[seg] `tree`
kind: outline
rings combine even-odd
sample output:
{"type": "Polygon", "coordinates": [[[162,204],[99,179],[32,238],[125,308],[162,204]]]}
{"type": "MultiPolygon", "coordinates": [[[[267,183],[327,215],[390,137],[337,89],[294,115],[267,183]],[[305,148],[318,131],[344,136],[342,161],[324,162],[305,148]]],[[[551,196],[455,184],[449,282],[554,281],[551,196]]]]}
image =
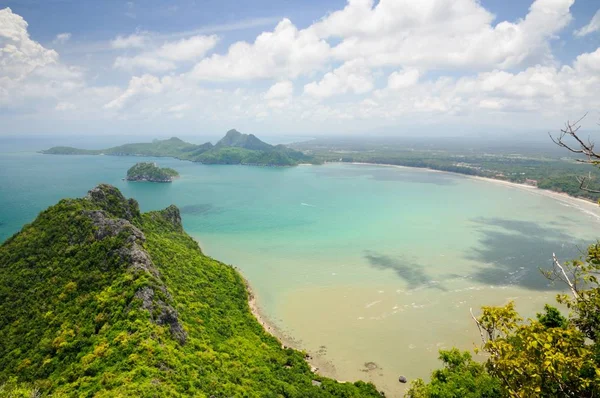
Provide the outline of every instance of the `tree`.
{"type": "MultiPolygon", "coordinates": [[[[421,380],[414,381],[406,396],[414,398],[468,396],[474,393],[478,396],[489,396],[489,387],[497,383],[499,396],[518,397],[600,397],[600,345],[598,341],[600,334],[600,242],[589,246],[585,255],[580,258],[561,264],[553,254],[553,269],[542,273],[549,279],[563,283],[568,287],[570,294],[557,294],[557,302],[566,306],[570,311],[568,319],[562,316],[556,308],[548,305],[544,307],[545,312],[524,322],[511,302],[502,307],[483,307],[479,318],[471,313],[480,333],[482,341],[481,349],[488,357],[484,369],[476,373],[476,378],[487,381],[481,384],[470,383],[473,374],[464,370],[471,358],[462,353],[464,360],[457,366],[451,366],[462,355],[456,352],[449,358],[447,352],[441,351],[440,359],[444,362],[444,368],[433,372],[430,383],[426,384],[421,380]],[[476,387],[480,390],[465,390],[465,386],[476,387]]],[[[600,167],[600,154],[595,152],[593,142],[585,141],[578,135],[580,118],[575,124],[568,122],[557,138],[550,136],[556,144],[585,157],[579,161],[600,167]],[[575,145],[568,143],[566,139],[574,141],[575,145]]],[[[582,176],[579,180],[581,189],[591,192],[600,192],[590,188],[590,179],[582,176]]]]}
{"type": "Polygon", "coordinates": [[[414,398],[426,398],[430,397],[439,398],[492,398],[501,397],[501,385],[499,381],[488,373],[483,365],[473,360],[469,352],[462,352],[455,348],[448,350],[440,350],[440,354],[439,358],[443,363],[444,367],[439,370],[435,370],[432,374],[430,383],[426,384],[420,379],[412,383],[407,395],[414,398]]]}

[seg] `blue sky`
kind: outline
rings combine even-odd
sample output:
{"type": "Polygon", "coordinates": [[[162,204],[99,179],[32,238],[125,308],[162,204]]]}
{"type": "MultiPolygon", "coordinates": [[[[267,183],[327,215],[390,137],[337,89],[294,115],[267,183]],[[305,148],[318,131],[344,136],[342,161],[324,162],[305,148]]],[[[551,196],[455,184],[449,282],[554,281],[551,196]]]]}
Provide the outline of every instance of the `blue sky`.
{"type": "Polygon", "coordinates": [[[418,126],[422,134],[543,130],[588,111],[591,127],[600,117],[600,3],[596,0],[484,0],[408,0],[238,1],[222,0],[140,1],[0,0],[0,135],[55,134],[110,134],[171,135],[217,134],[232,127],[259,134],[404,134],[408,127],[418,126]]]}

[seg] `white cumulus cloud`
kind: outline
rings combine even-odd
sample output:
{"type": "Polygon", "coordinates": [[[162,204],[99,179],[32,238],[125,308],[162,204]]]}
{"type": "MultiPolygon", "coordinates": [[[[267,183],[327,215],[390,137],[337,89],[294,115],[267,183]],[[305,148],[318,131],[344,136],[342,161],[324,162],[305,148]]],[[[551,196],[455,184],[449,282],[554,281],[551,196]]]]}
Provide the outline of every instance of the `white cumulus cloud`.
{"type": "Polygon", "coordinates": [[[502,21],[494,25],[494,15],[484,8],[478,0],[381,0],[375,5],[375,0],[349,0],[346,7],[329,15],[311,27],[320,37],[337,37],[342,41],[331,50],[337,59],[347,60],[362,56],[375,66],[393,66],[397,65],[430,68],[490,67],[511,68],[528,61],[539,61],[551,57],[548,42],[571,21],[569,9],[574,0],[535,0],[525,18],[514,22],[502,21]]]}
{"type": "Polygon", "coordinates": [[[215,54],[199,62],[194,68],[191,73],[194,78],[201,80],[240,80],[262,78],[294,78],[304,74],[308,74],[322,67],[329,54],[329,45],[323,40],[316,36],[312,30],[298,30],[294,24],[288,19],[283,19],[273,31],[260,34],[252,44],[243,41],[232,44],[225,55],[215,54]]]}
{"type": "Polygon", "coordinates": [[[388,78],[388,88],[395,90],[400,90],[409,87],[414,86],[418,82],[420,75],[419,70],[413,68],[410,68],[399,71],[393,72],[388,78]]]}
{"type": "Polygon", "coordinates": [[[346,63],[330,72],[326,73],[322,79],[318,82],[312,82],[304,86],[304,92],[309,95],[315,97],[324,98],[350,92],[358,94],[363,94],[372,90],[374,85],[371,70],[366,64],[365,59],[355,59],[346,63]]]}
{"type": "Polygon", "coordinates": [[[58,62],[59,57],[57,52],[53,50],[44,48],[41,44],[31,39],[27,30],[28,24],[20,15],[14,14],[10,8],[0,9],[0,66],[2,73],[0,76],[11,78],[21,79],[30,73],[36,68],[41,67],[58,62]]]}

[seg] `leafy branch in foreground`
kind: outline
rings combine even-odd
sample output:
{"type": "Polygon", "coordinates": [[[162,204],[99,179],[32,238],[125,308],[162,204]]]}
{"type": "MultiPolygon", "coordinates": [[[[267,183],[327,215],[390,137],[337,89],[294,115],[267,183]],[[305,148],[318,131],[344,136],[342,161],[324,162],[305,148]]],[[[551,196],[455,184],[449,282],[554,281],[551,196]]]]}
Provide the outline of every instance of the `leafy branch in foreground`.
{"type": "MultiPolygon", "coordinates": [[[[479,318],[470,311],[480,333],[482,344],[476,352],[482,351],[487,357],[481,371],[473,372],[464,369],[477,369],[467,353],[462,354],[462,366],[451,366],[452,361],[447,358],[450,352],[460,357],[457,351],[441,351],[440,359],[444,362],[444,369],[433,372],[430,383],[426,384],[421,380],[414,381],[406,395],[411,398],[476,396],[482,397],[600,397],[600,345],[598,341],[600,330],[600,242],[589,246],[585,255],[580,258],[561,264],[553,253],[553,268],[542,273],[550,280],[564,283],[571,294],[557,294],[557,302],[571,310],[567,319],[555,308],[546,304],[543,314],[538,314],[536,319],[522,320],[512,301],[501,307],[483,307],[479,318]]],[[[578,134],[581,119],[574,123],[568,123],[557,138],[552,137],[554,142],[572,152],[585,155],[587,159],[580,161],[600,167],[600,154],[595,152],[593,143],[582,140],[578,134]],[[564,141],[569,136],[578,143],[579,147],[572,147],[564,141]]],[[[586,179],[581,179],[581,187],[589,190],[586,179]]]]}

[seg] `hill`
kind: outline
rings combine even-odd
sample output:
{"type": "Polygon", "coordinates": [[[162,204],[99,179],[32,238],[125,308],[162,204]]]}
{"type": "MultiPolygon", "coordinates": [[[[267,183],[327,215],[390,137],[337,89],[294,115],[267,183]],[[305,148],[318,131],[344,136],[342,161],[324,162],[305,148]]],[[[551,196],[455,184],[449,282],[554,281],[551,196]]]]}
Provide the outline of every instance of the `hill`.
{"type": "Polygon", "coordinates": [[[131,181],[165,182],[172,182],[174,178],[178,178],[179,174],[177,171],[171,168],[160,168],[155,163],[147,162],[140,162],[142,163],[137,163],[128,170],[126,180],[131,181]]]}
{"type": "Polygon", "coordinates": [[[313,163],[315,159],[303,153],[286,147],[282,145],[273,146],[262,141],[252,134],[243,134],[235,130],[229,130],[226,135],[213,146],[210,142],[200,145],[188,143],[176,137],[165,140],[155,140],[150,143],[135,143],[99,150],[90,150],[67,147],[54,147],[40,152],[46,154],[75,155],[101,155],[170,157],[208,164],[237,164],[271,166],[292,166],[301,163],[313,163]]]}
{"type": "Polygon", "coordinates": [[[234,129],[228,131],[224,137],[215,145],[216,148],[227,147],[231,147],[242,148],[250,150],[272,150],[274,147],[262,141],[252,134],[243,134],[234,129]]]}
{"type": "Polygon", "coordinates": [[[312,373],[301,352],[282,347],[278,340],[265,332],[249,310],[248,293],[243,279],[235,269],[204,255],[197,243],[183,231],[179,211],[174,205],[164,210],[141,214],[136,200],[126,200],[117,189],[107,184],[90,190],[85,198],[63,200],[43,212],[0,247],[0,386],[26,385],[43,395],[95,397],[197,396],[202,397],[374,397],[379,395],[373,385],[364,383],[340,383],[312,373]]]}

